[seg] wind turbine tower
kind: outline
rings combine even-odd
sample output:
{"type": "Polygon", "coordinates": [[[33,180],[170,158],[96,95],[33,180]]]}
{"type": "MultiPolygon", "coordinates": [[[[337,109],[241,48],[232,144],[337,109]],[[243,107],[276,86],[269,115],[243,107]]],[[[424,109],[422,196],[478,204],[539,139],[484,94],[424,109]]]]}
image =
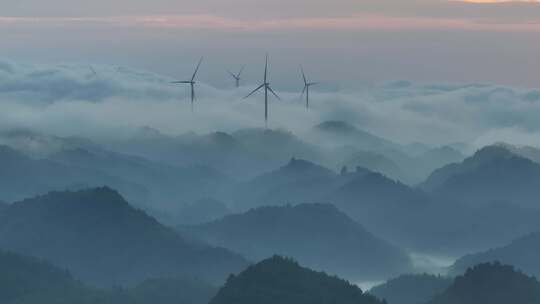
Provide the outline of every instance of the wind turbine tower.
{"type": "Polygon", "coordinates": [[[176,81],[171,83],[174,84],[189,84],[191,89],[191,110],[193,113],[194,109],[194,102],[196,98],[195,91],[196,77],[200,67],[203,60],[203,57],[201,57],[193,74],[191,79],[186,81],[176,81]]]}
{"type": "Polygon", "coordinates": [[[304,83],[304,87],[302,92],[301,99],[302,99],[304,94],[306,94],[306,109],[310,109],[309,108],[310,87],[319,84],[315,82],[308,82],[308,81],[304,72],[303,66],[302,68],[301,66],[301,71],[304,83]]]}
{"type": "Polygon", "coordinates": [[[261,89],[264,88],[265,104],[265,126],[267,129],[268,121],[268,94],[269,92],[273,94],[278,100],[281,100],[279,96],[273,91],[268,80],[268,54],[266,54],[266,58],[264,76],[264,82],[258,87],[245,97],[246,100],[248,98],[261,89]]]}
{"type": "Polygon", "coordinates": [[[241,75],[244,69],[244,67],[243,66],[237,74],[235,74],[228,70],[227,72],[231,75],[232,79],[233,77],[235,81],[235,87],[238,88],[240,87],[241,75]]]}

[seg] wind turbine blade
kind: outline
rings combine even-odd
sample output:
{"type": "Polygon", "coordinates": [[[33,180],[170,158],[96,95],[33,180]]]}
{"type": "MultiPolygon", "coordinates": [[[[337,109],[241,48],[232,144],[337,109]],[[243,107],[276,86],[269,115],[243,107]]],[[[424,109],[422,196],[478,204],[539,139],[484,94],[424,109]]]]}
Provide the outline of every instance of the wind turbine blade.
{"type": "Polygon", "coordinates": [[[273,91],[271,87],[268,87],[269,91],[279,100],[281,100],[281,98],[273,91]]]}
{"type": "Polygon", "coordinates": [[[242,66],[242,67],[238,73],[237,76],[238,80],[239,79],[245,68],[245,66],[242,66]]]}
{"type": "Polygon", "coordinates": [[[308,84],[310,86],[318,85],[321,83],[317,82],[313,82],[308,84]]]}
{"type": "Polygon", "coordinates": [[[230,75],[232,77],[235,79],[238,79],[238,77],[230,71],[228,69],[227,71],[230,75]]]}
{"type": "Polygon", "coordinates": [[[195,71],[191,79],[192,83],[194,81],[199,70],[201,64],[204,58],[205,57],[201,57],[201,59],[199,61],[195,71]]]}
{"type": "Polygon", "coordinates": [[[306,87],[305,85],[302,91],[300,99],[303,99],[303,97],[306,91],[307,88],[307,84],[306,87]]]}
{"type": "Polygon", "coordinates": [[[308,84],[304,71],[303,67],[301,65],[302,78],[303,76],[304,84],[306,85],[308,84]]]}
{"type": "Polygon", "coordinates": [[[175,82],[171,82],[171,84],[190,84],[193,82],[189,81],[173,81],[175,82]]]}
{"type": "Polygon", "coordinates": [[[245,99],[250,97],[251,96],[259,90],[265,86],[265,84],[262,84],[245,97],[243,98],[245,99]]]}

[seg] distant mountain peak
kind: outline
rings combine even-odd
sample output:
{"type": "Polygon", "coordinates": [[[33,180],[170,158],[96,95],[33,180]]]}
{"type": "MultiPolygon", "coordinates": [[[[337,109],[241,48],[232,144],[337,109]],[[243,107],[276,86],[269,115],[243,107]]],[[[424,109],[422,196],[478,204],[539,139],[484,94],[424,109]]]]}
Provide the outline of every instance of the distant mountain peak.
{"type": "Polygon", "coordinates": [[[115,206],[120,207],[128,207],[129,205],[127,201],[123,198],[119,192],[107,186],[101,187],[75,191],[58,191],[50,192],[44,195],[39,196],[35,198],[26,199],[22,201],[14,203],[14,206],[22,206],[20,205],[39,203],[45,205],[58,204],[62,202],[70,204],[88,205],[92,205],[95,211],[99,211],[99,207],[106,207],[110,208],[115,206]]]}
{"type": "Polygon", "coordinates": [[[293,157],[287,164],[280,168],[277,172],[281,172],[299,174],[322,175],[320,176],[332,175],[335,173],[331,170],[309,161],[293,157]]]}
{"type": "Polygon", "coordinates": [[[240,274],[230,276],[226,284],[210,302],[210,304],[232,304],[255,303],[261,304],[282,303],[309,303],[316,304],[339,303],[375,304],[383,303],[370,295],[363,293],[361,289],[341,279],[300,266],[296,261],[280,256],[274,256],[249,267],[240,274]]]}
{"type": "Polygon", "coordinates": [[[517,303],[521,304],[530,303],[539,303],[540,299],[540,284],[534,277],[530,277],[521,272],[516,270],[513,266],[504,265],[499,262],[488,263],[480,264],[468,269],[464,275],[457,277],[452,285],[444,292],[434,298],[429,304],[448,304],[453,303],[468,304],[491,303],[495,304],[504,303],[517,303]]]}
{"type": "Polygon", "coordinates": [[[508,147],[499,144],[497,145],[493,145],[484,147],[476,152],[472,158],[472,159],[486,161],[490,161],[498,159],[505,159],[518,156],[512,152],[508,147]]]}
{"type": "Polygon", "coordinates": [[[150,277],[189,276],[200,276],[205,279],[221,280],[229,273],[237,271],[246,264],[243,258],[224,249],[211,247],[201,242],[183,237],[144,212],[131,206],[118,192],[108,187],[101,187],[79,191],[54,192],[15,203],[0,213],[0,247],[20,253],[31,255],[50,260],[54,263],[73,272],[78,278],[96,285],[131,284],[140,282],[150,277]],[[32,223],[22,227],[19,223],[32,223]]]}
{"type": "Polygon", "coordinates": [[[238,143],[238,142],[233,136],[228,133],[224,132],[216,132],[208,134],[205,138],[206,140],[207,141],[213,144],[216,144],[222,147],[233,147],[239,144],[238,143]]]}

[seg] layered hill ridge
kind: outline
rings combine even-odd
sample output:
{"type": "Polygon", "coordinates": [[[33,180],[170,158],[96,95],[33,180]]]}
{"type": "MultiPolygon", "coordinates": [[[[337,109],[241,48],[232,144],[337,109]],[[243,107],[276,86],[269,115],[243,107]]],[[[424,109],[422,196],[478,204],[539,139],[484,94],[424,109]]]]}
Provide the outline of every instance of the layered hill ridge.
{"type": "Polygon", "coordinates": [[[449,165],[435,171],[423,185],[424,189],[445,197],[478,205],[489,203],[495,201],[503,201],[510,202],[523,207],[540,208],[536,198],[540,195],[540,165],[529,159],[519,156],[501,145],[484,147],[473,156],[458,164],[449,165]]]}
{"type": "Polygon", "coordinates": [[[390,275],[395,275],[412,269],[411,262],[406,254],[396,247],[366,231],[363,227],[332,205],[324,204],[301,204],[296,206],[264,207],[254,209],[242,214],[232,215],[209,223],[185,228],[197,237],[202,239],[214,245],[229,248],[240,253],[253,260],[260,260],[273,254],[279,254],[293,257],[310,268],[321,270],[356,280],[369,279],[380,279],[390,275]]]}
{"type": "Polygon", "coordinates": [[[209,285],[200,281],[180,279],[154,279],[146,281],[132,289],[101,289],[89,287],[73,278],[70,273],[55,266],[45,261],[12,253],[0,251],[0,266],[2,270],[0,274],[0,302],[12,304],[33,304],[66,303],[91,304],[206,304],[215,293],[215,289],[209,285]]]}
{"type": "Polygon", "coordinates": [[[74,192],[56,192],[15,203],[0,214],[0,248],[47,259],[60,266],[68,269],[83,281],[98,285],[127,284],[135,284],[151,277],[176,276],[197,276],[219,282],[230,273],[242,269],[246,263],[243,258],[224,249],[214,248],[204,244],[187,240],[139,210],[132,208],[117,192],[107,188],[99,188],[74,192]]]}
{"type": "Polygon", "coordinates": [[[509,303],[520,304],[525,304],[540,303],[540,283],[534,278],[526,275],[510,266],[496,262],[493,263],[480,264],[471,268],[462,276],[457,277],[452,285],[444,292],[427,303],[429,304],[505,304],[509,303]]]}
{"type": "Polygon", "coordinates": [[[508,245],[465,256],[458,260],[452,267],[452,273],[461,273],[467,269],[467,268],[479,263],[483,263],[495,261],[501,261],[502,263],[514,265],[528,274],[540,277],[540,262],[538,261],[537,254],[540,250],[540,232],[533,233],[515,240],[508,245]]]}
{"type": "Polygon", "coordinates": [[[146,195],[146,189],[142,186],[105,173],[92,168],[84,168],[77,166],[71,166],[46,159],[33,159],[16,150],[6,146],[0,146],[0,178],[0,199],[11,202],[34,196],[54,190],[76,189],[108,185],[117,189],[130,197],[144,198],[146,195]]]}
{"type": "Polygon", "coordinates": [[[274,303],[289,304],[318,304],[341,303],[370,304],[381,304],[383,303],[370,295],[363,293],[361,289],[341,279],[334,277],[302,267],[296,262],[290,259],[275,256],[250,267],[241,273],[230,277],[224,287],[219,290],[217,295],[211,300],[209,304],[246,304],[250,303],[269,304],[274,303]]]}

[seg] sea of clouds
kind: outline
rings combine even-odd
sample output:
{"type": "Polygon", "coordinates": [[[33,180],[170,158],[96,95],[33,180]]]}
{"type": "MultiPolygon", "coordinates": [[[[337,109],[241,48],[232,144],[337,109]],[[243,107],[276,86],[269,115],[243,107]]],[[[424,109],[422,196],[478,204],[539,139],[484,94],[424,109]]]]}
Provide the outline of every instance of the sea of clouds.
{"type": "MultiPolygon", "coordinates": [[[[259,93],[248,99],[242,98],[257,86],[259,79],[248,79],[240,89],[218,89],[203,83],[197,85],[197,99],[194,114],[190,111],[188,90],[186,86],[170,84],[174,79],[152,73],[121,67],[78,64],[50,65],[24,64],[0,60],[0,129],[28,129],[61,136],[82,136],[97,140],[111,140],[131,136],[141,127],[149,126],[168,134],[180,134],[192,131],[203,133],[215,131],[233,131],[241,128],[264,127],[263,96],[259,93]]],[[[299,92],[285,92],[275,88],[282,100],[271,98],[269,127],[287,129],[300,135],[324,120],[344,120],[374,134],[402,143],[422,142],[433,145],[464,143],[477,147],[502,141],[514,144],[540,145],[540,90],[483,84],[420,84],[403,81],[397,81],[373,86],[364,86],[332,92],[314,89],[311,93],[311,108],[307,112],[299,92]]]]}

